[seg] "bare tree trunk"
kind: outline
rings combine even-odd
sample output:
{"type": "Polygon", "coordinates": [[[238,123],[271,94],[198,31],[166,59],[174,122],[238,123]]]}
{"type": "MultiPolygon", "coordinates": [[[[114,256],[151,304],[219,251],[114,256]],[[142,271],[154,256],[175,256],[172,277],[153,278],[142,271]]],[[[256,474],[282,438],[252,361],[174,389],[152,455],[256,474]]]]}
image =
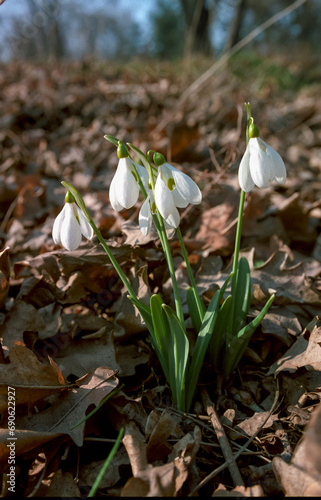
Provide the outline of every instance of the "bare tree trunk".
{"type": "Polygon", "coordinates": [[[233,19],[230,28],[227,40],[224,48],[224,52],[230,50],[239,40],[239,35],[246,7],[246,0],[237,0],[237,5],[236,3],[233,19]]]}
{"type": "Polygon", "coordinates": [[[195,1],[185,0],[180,0],[181,8],[185,19],[186,29],[186,40],[185,53],[202,53],[206,55],[210,55],[212,51],[212,47],[209,34],[210,17],[210,11],[206,4],[206,0],[199,0],[195,1]]]}

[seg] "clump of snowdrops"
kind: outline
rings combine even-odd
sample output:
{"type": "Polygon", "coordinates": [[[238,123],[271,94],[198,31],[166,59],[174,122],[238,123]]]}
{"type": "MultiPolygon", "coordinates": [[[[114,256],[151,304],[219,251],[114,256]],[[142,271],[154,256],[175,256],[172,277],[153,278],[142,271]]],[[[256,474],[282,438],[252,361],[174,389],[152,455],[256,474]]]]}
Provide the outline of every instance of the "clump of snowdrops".
{"type": "Polygon", "coordinates": [[[154,223],[163,249],[172,283],[175,309],[164,303],[161,295],[153,294],[148,305],[139,300],[130,283],[92,219],[79,192],[69,182],[61,182],[67,190],[65,207],[56,218],[53,228],[53,241],[69,250],[77,249],[83,236],[89,239],[96,235],[127,290],[129,298],[140,313],[150,334],[151,342],[171,390],[174,405],[182,411],[189,411],[196,391],[199,376],[205,355],[213,365],[213,377],[215,371],[225,378],[229,377],[239,362],[255,330],[262,320],[273,302],[274,295],[271,296],[258,315],[250,323],[246,323],[251,301],[251,275],[247,259],[239,256],[245,194],[255,187],[266,188],[273,181],[283,184],[286,179],[286,170],[280,155],[263,141],[251,115],[250,105],[246,103],[247,117],[247,147],[239,166],[240,203],[232,270],[221,289],[217,290],[206,308],[197,288],[179,225],[180,219],[179,208],[200,204],[202,200],[201,191],[195,182],[183,172],[168,163],[162,154],[151,150],[145,154],[132,144],[125,144],[114,137],[106,135],[106,139],[115,145],[119,161],[117,169],[110,185],[109,193],[110,203],[115,211],[132,208],[136,203],[141,192],[144,200],[139,213],[139,226],[144,235],[148,235],[154,223]],[[197,336],[192,355],[186,331],[186,319],[184,315],[169,244],[169,232],[177,234],[190,282],[186,297],[190,316],[197,336]]]}

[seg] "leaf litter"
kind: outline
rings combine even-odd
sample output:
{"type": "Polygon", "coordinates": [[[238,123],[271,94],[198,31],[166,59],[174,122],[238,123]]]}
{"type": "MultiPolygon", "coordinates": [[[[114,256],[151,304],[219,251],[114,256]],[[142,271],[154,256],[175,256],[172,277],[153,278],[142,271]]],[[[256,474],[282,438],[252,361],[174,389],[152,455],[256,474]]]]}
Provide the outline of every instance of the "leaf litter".
{"type": "MultiPolygon", "coordinates": [[[[205,361],[192,414],[181,414],[171,406],[171,396],[140,315],[128,299],[121,283],[95,237],[71,253],[54,246],[51,236],[52,224],[63,203],[65,191],[59,181],[72,182],[82,193],[88,208],[139,297],[148,303],[151,293],[159,292],[170,305],[172,297],[164,258],[155,233],[144,237],[137,226],[138,205],[119,214],[110,209],[108,188],[117,160],[114,149],[102,138],[107,132],[144,150],[154,148],[184,168],[203,189],[203,205],[183,210],[181,228],[198,287],[206,304],[230,272],[236,225],[238,198],[237,167],[244,150],[243,132],[238,125],[243,102],[248,100],[248,89],[230,68],[213,77],[210,87],[175,109],[180,93],[180,77],[167,67],[160,78],[151,71],[142,86],[140,74],[128,69],[121,74],[92,65],[90,73],[79,63],[54,65],[13,62],[1,67],[2,94],[0,192],[2,250],[0,254],[0,317],[1,339],[0,378],[0,459],[4,486],[8,472],[7,387],[15,387],[17,483],[21,496],[87,496],[121,427],[125,429],[122,444],[100,483],[100,493],[112,496],[294,496],[320,496],[320,470],[321,438],[320,429],[321,359],[320,342],[321,268],[320,223],[321,167],[319,149],[321,136],[320,105],[313,86],[302,87],[294,97],[269,83],[249,92],[255,96],[251,103],[262,132],[284,159],[289,173],[286,185],[250,192],[246,199],[241,255],[247,256],[251,270],[253,292],[250,316],[255,317],[271,293],[276,293],[275,301],[250,343],[239,366],[228,384],[222,385],[213,368],[205,361]],[[116,388],[121,390],[100,407],[100,403],[116,388]],[[98,407],[98,411],[85,421],[87,415],[98,407]]],[[[186,307],[186,269],[174,236],[170,241],[183,303],[186,307]]],[[[195,342],[192,330],[188,329],[191,345],[195,342]]]]}

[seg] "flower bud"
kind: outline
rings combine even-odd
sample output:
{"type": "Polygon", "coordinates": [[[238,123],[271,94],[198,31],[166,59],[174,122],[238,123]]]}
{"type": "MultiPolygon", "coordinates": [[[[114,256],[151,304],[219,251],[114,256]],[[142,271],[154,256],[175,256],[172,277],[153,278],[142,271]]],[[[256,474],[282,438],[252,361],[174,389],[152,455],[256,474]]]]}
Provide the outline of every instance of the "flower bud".
{"type": "Polygon", "coordinates": [[[117,152],[118,159],[120,159],[124,158],[129,157],[129,154],[127,148],[124,143],[123,144],[120,140],[118,143],[117,152]]]}
{"type": "Polygon", "coordinates": [[[160,153],[156,152],[153,156],[153,160],[156,166],[158,166],[158,167],[164,164],[166,161],[165,157],[160,153]]]}
{"type": "Polygon", "coordinates": [[[73,195],[70,191],[67,191],[66,195],[65,196],[65,202],[67,203],[71,203],[75,202],[75,199],[73,195]]]}
{"type": "Polygon", "coordinates": [[[253,118],[249,126],[248,131],[249,139],[260,137],[260,133],[258,128],[254,123],[253,118]]]}

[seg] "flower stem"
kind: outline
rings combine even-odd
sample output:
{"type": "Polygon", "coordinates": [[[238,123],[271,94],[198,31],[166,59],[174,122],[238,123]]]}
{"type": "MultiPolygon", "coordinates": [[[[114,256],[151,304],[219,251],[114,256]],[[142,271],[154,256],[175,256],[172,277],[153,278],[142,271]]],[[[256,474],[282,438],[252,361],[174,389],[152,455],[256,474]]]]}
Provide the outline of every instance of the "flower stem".
{"type": "Polygon", "coordinates": [[[160,214],[158,214],[159,228],[159,234],[161,242],[163,248],[172,282],[176,312],[178,318],[180,322],[182,327],[185,329],[184,317],[182,305],[179,293],[179,290],[177,281],[169,243],[166,232],[164,221],[160,214]]]}
{"type": "Polygon", "coordinates": [[[136,299],[137,299],[137,296],[129,282],[126,276],[123,272],[118,262],[112,253],[109,247],[104,239],[101,234],[99,230],[96,226],[93,220],[90,218],[89,222],[91,225],[99,241],[109,258],[112,264],[119,276],[127,290],[130,296],[136,299]]]}
{"type": "MultiPolygon", "coordinates": [[[[231,289],[233,293],[235,287],[236,273],[238,265],[240,246],[242,227],[243,214],[244,208],[245,196],[245,192],[241,189],[239,205],[238,218],[236,233],[235,243],[235,247],[233,260],[232,279],[231,289]]],[[[251,106],[248,101],[245,105],[247,115],[246,138],[246,148],[249,141],[249,126],[251,122],[251,106]]]]}
{"type": "Polygon", "coordinates": [[[178,226],[177,230],[177,234],[180,244],[184,260],[185,261],[188,274],[191,285],[195,292],[195,296],[197,301],[197,305],[198,311],[200,318],[203,318],[204,314],[204,310],[202,304],[201,299],[197,290],[197,288],[192,269],[188,259],[188,255],[187,252],[181,232],[179,226],[178,226]]]}
{"type": "Polygon", "coordinates": [[[87,209],[83,199],[79,192],[72,185],[65,181],[62,181],[62,185],[73,195],[76,200],[78,205],[83,212],[105,251],[123,283],[127,290],[130,296],[137,300],[138,300],[136,293],[135,293],[121,267],[114,256],[111,251],[94,222],[87,209]]]}
{"type": "Polygon", "coordinates": [[[243,214],[245,197],[245,193],[242,189],[241,191],[239,205],[238,217],[235,242],[235,247],[233,260],[232,279],[232,290],[234,290],[234,286],[236,277],[236,273],[238,264],[240,247],[242,227],[243,214]]]}

